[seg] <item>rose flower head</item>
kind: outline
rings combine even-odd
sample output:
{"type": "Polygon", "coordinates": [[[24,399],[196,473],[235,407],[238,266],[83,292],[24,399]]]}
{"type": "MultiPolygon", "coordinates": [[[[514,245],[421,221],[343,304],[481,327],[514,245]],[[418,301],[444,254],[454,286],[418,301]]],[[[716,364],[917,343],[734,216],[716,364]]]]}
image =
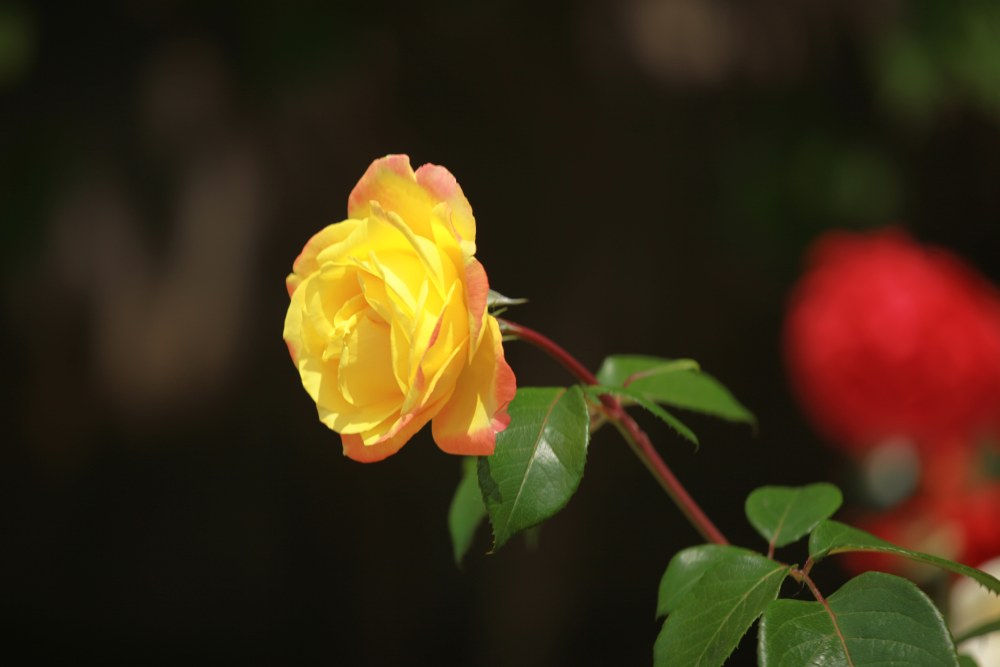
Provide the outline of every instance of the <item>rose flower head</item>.
{"type": "Polygon", "coordinates": [[[510,421],[505,409],[515,393],[515,378],[504,358],[498,321],[487,312],[488,279],[482,266],[474,257],[476,228],[471,206],[449,170],[427,163],[414,172],[406,155],[391,155],[374,161],[348,196],[348,219],[325,227],[307,242],[286,281],[290,299],[282,333],[307,393],[316,403],[321,422],[341,435],[345,455],[362,463],[380,460],[396,452],[430,420],[435,443],[447,453],[487,456],[494,451],[495,437],[510,421]]]}
{"type": "Polygon", "coordinates": [[[831,233],[821,238],[810,251],[808,269],[793,291],[785,323],[784,350],[792,386],[817,428],[833,441],[861,454],[888,438],[903,437],[925,451],[968,441],[981,430],[995,427],[1000,409],[1000,301],[989,283],[954,255],[943,250],[919,245],[900,231],[891,230],[867,234],[831,233]]]}

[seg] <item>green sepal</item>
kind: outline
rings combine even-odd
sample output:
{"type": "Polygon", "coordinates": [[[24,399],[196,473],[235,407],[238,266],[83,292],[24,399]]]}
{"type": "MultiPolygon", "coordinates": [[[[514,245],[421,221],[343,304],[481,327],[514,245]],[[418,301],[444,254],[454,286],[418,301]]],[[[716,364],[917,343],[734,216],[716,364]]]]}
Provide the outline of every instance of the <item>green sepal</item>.
{"type": "Polygon", "coordinates": [[[529,300],[525,298],[515,298],[507,297],[495,290],[489,289],[487,296],[487,309],[490,314],[494,315],[498,315],[505,311],[509,307],[526,303],[529,300]]]}

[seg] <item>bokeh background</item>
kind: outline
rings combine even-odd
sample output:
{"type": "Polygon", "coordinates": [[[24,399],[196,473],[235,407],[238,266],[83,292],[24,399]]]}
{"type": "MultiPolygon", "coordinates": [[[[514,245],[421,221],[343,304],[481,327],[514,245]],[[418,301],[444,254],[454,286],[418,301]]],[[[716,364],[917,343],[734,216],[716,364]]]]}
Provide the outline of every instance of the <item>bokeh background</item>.
{"type": "MultiPolygon", "coordinates": [[[[918,239],[952,248],[996,283],[1000,275],[1000,6],[984,1],[593,0],[577,2],[266,3],[147,1],[0,4],[0,245],[4,436],[0,610],[9,650],[26,647],[37,661],[324,663],[352,665],[449,664],[476,665],[648,664],[658,625],[653,618],[657,582],[671,554],[699,539],[612,430],[594,436],[584,482],[566,509],[542,528],[536,550],[518,540],[491,556],[485,528],[463,569],[455,568],[444,518],[460,469],[422,433],[394,458],[368,467],[342,458],[338,437],[320,425],[281,341],[286,272],[308,235],[345,215],[347,193],[372,159],[394,151],[446,166],[458,177],[478,216],[480,256],[496,289],[532,300],[515,317],[560,341],[593,368],[613,352],[695,357],[759,416],[759,432],[690,416],[704,443],[697,454],[655,422],[643,421],[671,465],[721,527],[739,544],[758,545],[741,512],[744,495],[759,484],[831,480],[851,486],[846,462],[808,426],[788,388],[779,350],[783,311],[809,242],[826,229],[901,226],[918,239]]],[[[506,353],[522,384],[565,384],[563,371],[535,350],[512,343],[506,353]]],[[[749,640],[733,664],[753,662],[749,640]]]]}

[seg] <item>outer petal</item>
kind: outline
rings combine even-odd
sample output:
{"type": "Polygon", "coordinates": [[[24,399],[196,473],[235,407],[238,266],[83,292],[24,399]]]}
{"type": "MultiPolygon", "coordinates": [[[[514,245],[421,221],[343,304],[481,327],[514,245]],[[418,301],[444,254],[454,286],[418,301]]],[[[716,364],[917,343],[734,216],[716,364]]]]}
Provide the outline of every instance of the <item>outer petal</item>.
{"type": "Polygon", "coordinates": [[[482,327],[487,306],[488,294],[489,289],[488,278],[484,268],[478,260],[473,259],[465,265],[465,279],[466,303],[469,313],[469,358],[471,362],[478,349],[482,327]]]}
{"type": "Polygon", "coordinates": [[[291,297],[289,306],[287,310],[283,328],[283,338],[288,348],[293,363],[298,363],[299,351],[303,348],[302,333],[302,313],[303,309],[304,295],[300,294],[297,298],[294,294],[294,287],[289,286],[289,293],[291,297]]]}
{"type": "Polygon", "coordinates": [[[367,446],[363,444],[362,437],[358,434],[341,434],[342,445],[344,455],[358,462],[367,463],[380,461],[396,453],[423,424],[421,424],[411,430],[408,425],[394,435],[367,446]]]}
{"type": "Polygon", "coordinates": [[[319,253],[326,248],[347,238],[360,222],[353,220],[346,220],[341,222],[329,225],[311,237],[293,264],[293,273],[286,278],[286,286],[290,296],[305,277],[318,270],[319,266],[316,258],[319,253]]]}
{"type": "Polygon", "coordinates": [[[408,425],[392,436],[378,441],[370,445],[364,445],[361,436],[357,434],[341,434],[344,455],[358,462],[367,463],[380,461],[397,452],[426,422],[422,422],[414,428],[408,425]]]}
{"type": "Polygon", "coordinates": [[[414,172],[410,164],[408,156],[399,154],[378,159],[371,164],[350,194],[348,201],[348,213],[350,218],[365,218],[373,213],[369,202],[376,201],[385,210],[396,214],[418,235],[433,240],[431,225],[431,211],[440,203],[447,204],[449,211],[449,224],[456,238],[467,248],[469,257],[474,253],[476,228],[471,206],[453,175],[446,168],[427,163],[414,172]]]}
{"type": "Polygon", "coordinates": [[[452,213],[451,222],[460,241],[475,242],[476,234],[476,226],[471,206],[454,176],[445,167],[428,163],[419,167],[415,173],[416,181],[432,195],[439,202],[444,202],[448,204],[452,213]]]}
{"type": "Polygon", "coordinates": [[[505,409],[513,398],[516,388],[514,374],[504,359],[499,326],[495,318],[486,316],[483,340],[475,356],[459,377],[453,394],[433,420],[433,437],[439,448],[448,453],[467,455],[491,455],[495,447],[495,434],[505,429],[510,419],[505,409]]]}
{"type": "Polygon", "coordinates": [[[440,401],[417,413],[402,416],[386,431],[385,435],[370,444],[365,445],[361,434],[341,434],[344,455],[356,461],[364,463],[380,461],[395,453],[430,420],[441,405],[440,401]]]}
{"type": "Polygon", "coordinates": [[[348,213],[350,218],[364,218],[374,214],[369,202],[376,200],[383,210],[395,213],[417,234],[426,238],[433,238],[430,223],[431,211],[436,203],[431,193],[417,182],[407,155],[390,155],[373,161],[350,194],[348,200],[348,213]]]}

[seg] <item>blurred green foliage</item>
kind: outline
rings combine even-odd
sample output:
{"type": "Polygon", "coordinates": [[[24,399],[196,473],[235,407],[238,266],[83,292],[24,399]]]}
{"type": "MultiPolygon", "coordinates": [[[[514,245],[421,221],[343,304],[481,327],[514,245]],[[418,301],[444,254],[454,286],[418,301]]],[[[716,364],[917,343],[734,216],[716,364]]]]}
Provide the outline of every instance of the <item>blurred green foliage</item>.
{"type": "Polygon", "coordinates": [[[965,105],[971,106],[983,113],[1000,119],[1000,3],[981,0],[963,0],[943,3],[925,0],[918,0],[905,5],[905,16],[873,47],[873,63],[879,95],[887,108],[900,119],[916,124],[928,124],[935,115],[965,105]]]}
{"type": "Polygon", "coordinates": [[[14,84],[27,75],[34,59],[37,46],[37,37],[34,16],[27,8],[16,4],[0,5],[0,91],[14,84]]]}

